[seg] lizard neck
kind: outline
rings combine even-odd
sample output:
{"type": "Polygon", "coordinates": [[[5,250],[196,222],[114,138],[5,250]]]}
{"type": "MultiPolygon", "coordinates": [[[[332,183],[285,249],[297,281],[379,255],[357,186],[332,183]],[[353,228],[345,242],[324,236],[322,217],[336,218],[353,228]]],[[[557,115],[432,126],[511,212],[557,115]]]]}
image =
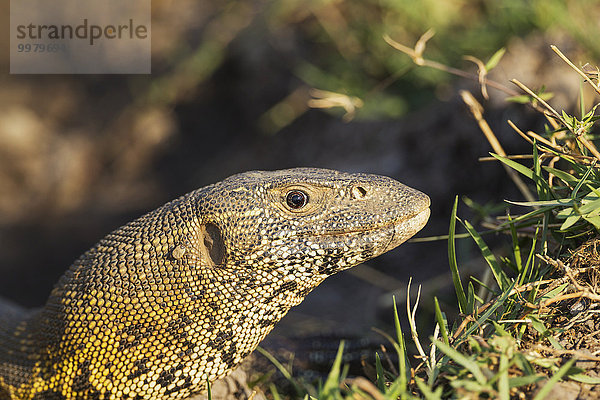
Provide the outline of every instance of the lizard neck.
{"type": "Polygon", "coordinates": [[[0,399],[11,398],[21,398],[34,384],[34,374],[39,371],[39,367],[42,363],[43,353],[40,338],[36,333],[39,329],[41,310],[26,310],[12,304],[2,303],[0,307],[0,399]]]}

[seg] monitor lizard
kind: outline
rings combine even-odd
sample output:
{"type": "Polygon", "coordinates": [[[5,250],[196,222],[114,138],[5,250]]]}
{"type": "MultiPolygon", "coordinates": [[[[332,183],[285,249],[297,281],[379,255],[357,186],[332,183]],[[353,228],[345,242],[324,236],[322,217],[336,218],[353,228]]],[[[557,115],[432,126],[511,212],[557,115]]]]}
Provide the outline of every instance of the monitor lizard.
{"type": "Polygon", "coordinates": [[[421,229],[428,219],[430,200],[426,195],[387,177],[311,168],[297,168],[278,171],[254,171],[238,174],[180,197],[112,232],[74,262],[54,287],[45,306],[36,310],[25,310],[16,306],[0,305],[0,399],[183,399],[206,390],[209,383],[225,376],[251,352],[284,315],[327,277],[393,249],[421,229]]]}

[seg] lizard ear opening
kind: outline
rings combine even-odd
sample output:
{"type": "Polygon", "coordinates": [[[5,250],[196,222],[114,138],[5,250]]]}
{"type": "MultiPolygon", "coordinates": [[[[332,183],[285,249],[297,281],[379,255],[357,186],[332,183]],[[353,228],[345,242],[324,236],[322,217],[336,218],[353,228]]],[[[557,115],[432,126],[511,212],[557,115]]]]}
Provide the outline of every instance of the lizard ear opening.
{"type": "Polygon", "coordinates": [[[225,256],[225,244],[219,227],[211,223],[202,225],[200,233],[200,245],[202,258],[210,262],[212,266],[221,265],[223,264],[225,256]]]}

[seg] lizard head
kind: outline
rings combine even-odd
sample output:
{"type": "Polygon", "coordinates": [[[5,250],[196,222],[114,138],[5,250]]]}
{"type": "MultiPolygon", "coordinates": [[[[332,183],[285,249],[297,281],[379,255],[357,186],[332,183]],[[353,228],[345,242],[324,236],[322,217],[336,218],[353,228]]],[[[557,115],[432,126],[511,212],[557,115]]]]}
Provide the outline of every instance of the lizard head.
{"type": "Polygon", "coordinates": [[[215,264],[244,269],[279,270],[305,279],[309,275],[321,280],[328,276],[377,256],[398,246],[419,231],[425,224],[429,216],[429,197],[390,178],[376,175],[344,173],[331,170],[307,168],[298,168],[278,171],[254,171],[235,175],[212,187],[201,205],[204,215],[210,216],[204,227],[205,242],[213,252],[215,264]],[[217,193],[227,200],[227,209],[209,199],[217,193]]]}

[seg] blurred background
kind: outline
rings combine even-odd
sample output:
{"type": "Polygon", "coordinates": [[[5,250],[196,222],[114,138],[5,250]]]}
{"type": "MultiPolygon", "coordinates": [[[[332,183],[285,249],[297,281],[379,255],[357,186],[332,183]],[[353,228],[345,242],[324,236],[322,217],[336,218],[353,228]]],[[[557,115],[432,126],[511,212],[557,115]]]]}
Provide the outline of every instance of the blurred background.
{"type": "MultiPolygon", "coordinates": [[[[594,64],[600,55],[600,2],[589,0],[363,0],[247,0],[235,1],[153,0],[152,5],[152,75],[9,75],[9,1],[0,0],[2,24],[0,63],[0,295],[27,306],[42,305],[56,280],[79,255],[115,228],[177,196],[245,170],[311,166],[388,175],[431,195],[433,216],[419,237],[446,234],[454,196],[466,196],[489,210],[503,199],[522,200],[499,164],[479,162],[491,149],[457,93],[466,88],[481,98],[476,82],[429,68],[415,66],[410,58],[386,44],[383,34],[410,47],[431,27],[437,33],[428,43],[425,57],[476,74],[476,66],[462,57],[469,54],[485,61],[503,46],[508,50],[490,77],[510,87],[509,79],[516,78],[537,90],[543,85],[556,96],[550,102],[568,110],[576,108],[579,79],[548,47],[554,43],[574,61],[594,64]]],[[[408,243],[366,265],[332,277],[289,314],[278,329],[281,334],[341,330],[359,335],[391,322],[391,293],[402,295],[409,277],[423,286],[425,308],[433,296],[453,296],[445,241],[422,243],[408,243]]],[[[543,131],[543,119],[524,106],[506,102],[504,93],[490,89],[490,101],[484,101],[485,117],[509,153],[529,152],[529,145],[516,136],[505,121],[510,118],[523,130],[543,131]]],[[[460,241],[459,258],[475,275],[482,260],[467,241],[460,241]]],[[[461,208],[460,213],[477,223],[478,214],[461,208]]],[[[497,246],[496,238],[485,238],[497,246]]]]}

